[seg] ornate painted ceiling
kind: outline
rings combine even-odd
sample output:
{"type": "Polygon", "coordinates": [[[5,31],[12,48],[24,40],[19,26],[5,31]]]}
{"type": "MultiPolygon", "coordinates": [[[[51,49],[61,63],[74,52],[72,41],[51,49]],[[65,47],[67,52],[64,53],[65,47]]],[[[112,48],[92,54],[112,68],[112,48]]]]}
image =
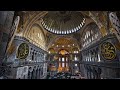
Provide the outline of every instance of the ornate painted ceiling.
{"type": "MultiPolygon", "coordinates": [[[[44,20],[48,27],[52,27],[53,28],[52,31],[56,30],[65,30],[63,31],[67,30],[72,30],[68,32],[71,32],[76,30],[74,28],[78,26],[82,21],[84,17],[85,19],[85,24],[81,29],[76,32],[72,34],[67,35],[68,36],[74,38],[72,39],[76,40],[77,44],[80,45],[80,41],[82,33],[83,33],[85,28],[89,23],[94,22],[98,25],[102,27],[99,27],[99,28],[103,27],[105,29],[100,29],[104,37],[104,33],[106,33],[105,28],[106,30],[106,24],[107,20],[106,15],[107,15],[107,11],[73,11],[75,12],[67,11],[51,11],[53,12],[45,11],[19,11],[15,13],[17,14],[15,15],[19,15],[20,17],[20,22],[18,30],[18,32],[17,34],[19,35],[27,38],[29,30],[31,30],[31,29],[34,24],[38,24],[42,29],[45,36],[46,47],[47,46],[49,46],[51,42],[55,41],[57,37],[58,38],[62,36],[61,35],[57,35],[57,31],[56,32],[56,34],[52,33],[49,31],[45,30],[45,27],[43,27],[42,22],[44,20]],[[58,25],[56,24],[60,24],[60,26],[56,26],[58,25]],[[50,15],[54,14],[53,16],[50,15]],[[49,17],[51,16],[51,18],[49,17]],[[54,25],[55,23],[56,25],[54,25]],[[61,27],[62,25],[62,29],[61,27]],[[71,14],[72,13],[74,14],[71,14]]],[[[64,38],[57,41],[59,42],[54,42],[56,45],[61,43],[62,44],[67,44],[71,43],[69,42],[70,40],[65,37],[62,37],[64,38]]],[[[67,31],[66,31],[66,35],[67,33],[67,31]]],[[[63,35],[65,33],[64,31],[63,35]]],[[[77,31],[77,28],[76,29],[77,31]]],[[[62,35],[62,32],[61,33],[62,35]]]]}

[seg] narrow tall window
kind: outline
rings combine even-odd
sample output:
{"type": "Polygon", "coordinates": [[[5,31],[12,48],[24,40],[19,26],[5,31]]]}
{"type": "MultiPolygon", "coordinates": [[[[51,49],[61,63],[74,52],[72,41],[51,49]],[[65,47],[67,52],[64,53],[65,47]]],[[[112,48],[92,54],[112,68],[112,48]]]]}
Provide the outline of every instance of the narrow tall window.
{"type": "Polygon", "coordinates": [[[64,58],[62,58],[62,62],[64,62],[64,58]]]}
{"type": "Polygon", "coordinates": [[[100,54],[98,52],[98,62],[100,62],[100,54]]]}
{"type": "Polygon", "coordinates": [[[62,63],[62,67],[65,67],[65,63],[62,63]]]}
{"type": "Polygon", "coordinates": [[[77,58],[75,54],[74,60],[77,61],[77,58]]]}

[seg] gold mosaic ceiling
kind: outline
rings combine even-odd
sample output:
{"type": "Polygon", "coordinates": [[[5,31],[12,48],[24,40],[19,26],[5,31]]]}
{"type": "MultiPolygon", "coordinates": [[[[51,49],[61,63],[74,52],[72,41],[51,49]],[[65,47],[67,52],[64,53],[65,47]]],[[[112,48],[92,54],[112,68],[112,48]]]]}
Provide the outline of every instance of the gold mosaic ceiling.
{"type": "Polygon", "coordinates": [[[53,44],[50,44],[48,51],[50,51],[50,53],[57,53],[61,50],[67,50],[67,51],[72,53],[74,50],[79,51],[79,47],[77,43],[73,38],[67,37],[60,37],[58,38],[51,43],[53,44]]]}
{"type": "Polygon", "coordinates": [[[69,38],[62,37],[60,38],[55,41],[55,45],[70,45],[75,43],[75,41],[73,39],[69,38]]]}

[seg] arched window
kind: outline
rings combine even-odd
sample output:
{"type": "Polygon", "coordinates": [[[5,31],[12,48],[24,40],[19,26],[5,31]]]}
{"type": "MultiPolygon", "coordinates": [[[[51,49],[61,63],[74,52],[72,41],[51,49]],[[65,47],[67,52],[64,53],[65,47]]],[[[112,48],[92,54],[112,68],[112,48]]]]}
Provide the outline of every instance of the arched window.
{"type": "Polygon", "coordinates": [[[65,61],[63,56],[62,58],[62,62],[64,62],[65,61]]]}
{"type": "Polygon", "coordinates": [[[63,61],[62,66],[63,67],[65,67],[65,63],[63,61]]]}
{"type": "Polygon", "coordinates": [[[78,60],[76,55],[75,54],[74,60],[77,61],[78,60]]]}

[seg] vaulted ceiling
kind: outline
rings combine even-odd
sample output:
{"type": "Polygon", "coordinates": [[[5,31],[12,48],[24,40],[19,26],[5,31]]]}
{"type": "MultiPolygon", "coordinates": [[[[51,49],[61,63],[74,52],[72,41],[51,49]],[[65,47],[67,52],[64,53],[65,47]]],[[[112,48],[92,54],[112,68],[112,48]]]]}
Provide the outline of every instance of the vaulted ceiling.
{"type": "MultiPolygon", "coordinates": [[[[80,47],[80,38],[85,28],[89,23],[94,22],[99,26],[99,28],[103,27],[105,28],[107,27],[106,22],[107,24],[107,17],[106,19],[107,12],[105,11],[74,11],[75,14],[71,16],[71,20],[70,18],[66,18],[67,16],[69,17],[69,14],[72,12],[66,11],[50,11],[52,12],[46,11],[20,11],[16,12],[17,13],[15,14],[20,16],[20,22],[18,30],[18,34],[24,37],[26,37],[27,33],[30,29],[34,23],[38,24],[42,29],[45,36],[46,44],[46,46],[50,47],[49,46],[51,42],[52,42],[59,45],[62,44],[69,44],[73,42],[74,42],[75,39],[77,43],[80,47]],[[72,34],[72,33],[66,36],[66,35],[62,38],[61,39],[61,35],[58,35],[54,33],[52,33],[45,29],[45,27],[41,24],[44,19],[45,16],[45,21],[48,26],[55,29],[56,31],[57,29],[61,30],[71,30],[73,29],[73,33],[74,31],[74,29],[72,28],[77,27],[79,25],[82,20],[82,18],[85,18],[85,25],[81,28],[78,31],[72,34]],[[61,25],[62,25],[62,29],[59,29],[60,27],[61,26],[57,26],[53,27],[55,26],[53,24],[56,24],[53,22],[56,22],[61,25]],[[72,39],[68,39],[67,36],[74,38],[72,39]],[[55,16],[51,16],[54,12],[55,16]],[[61,18],[62,17],[63,18],[61,22],[60,23],[61,18]],[[57,17],[56,14],[59,16],[61,17],[58,17],[57,17]],[[51,22],[50,20],[52,20],[53,23],[52,23],[51,22]],[[50,24],[52,24],[53,26],[50,26],[50,24]],[[59,38],[57,41],[56,38],[59,38]],[[77,12],[77,16],[76,14],[77,12]],[[47,16],[47,20],[46,18],[47,16]]],[[[105,30],[100,31],[103,32],[105,32],[105,30]]],[[[52,45],[51,46],[52,48],[52,45]]]]}

